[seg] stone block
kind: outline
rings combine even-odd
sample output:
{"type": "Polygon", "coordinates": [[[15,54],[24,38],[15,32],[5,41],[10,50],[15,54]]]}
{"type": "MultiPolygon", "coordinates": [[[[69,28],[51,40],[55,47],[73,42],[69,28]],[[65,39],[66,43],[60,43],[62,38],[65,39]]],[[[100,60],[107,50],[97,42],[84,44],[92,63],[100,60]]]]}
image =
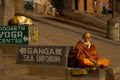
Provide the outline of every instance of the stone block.
{"type": "Polygon", "coordinates": [[[43,14],[45,14],[45,6],[43,5],[39,5],[39,9],[38,7],[40,13],[43,14]]]}
{"type": "Polygon", "coordinates": [[[1,66],[0,69],[0,77],[4,77],[3,78],[7,76],[8,77],[16,77],[29,74],[28,66],[22,65],[13,65],[9,66],[1,66]]]}
{"type": "Polygon", "coordinates": [[[45,76],[41,76],[37,75],[39,76],[33,75],[26,75],[28,76],[23,76],[15,78],[14,80],[65,80],[65,78],[63,77],[57,77],[51,76],[53,77],[45,76]]]}
{"type": "Polygon", "coordinates": [[[74,76],[68,75],[68,80],[106,80],[105,74],[105,70],[103,69],[98,69],[94,71],[93,71],[89,74],[88,75],[84,75],[74,76]]]}
{"type": "Polygon", "coordinates": [[[15,14],[15,8],[7,7],[5,7],[4,10],[4,15],[10,16],[14,16],[15,14]]]}
{"type": "Polygon", "coordinates": [[[16,63],[16,55],[14,54],[0,54],[0,66],[8,65],[8,66],[16,63]]]}
{"type": "Polygon", "coordinates": [[[15,2],[15,10],[19,10],[20,11],[24,10],[24,0],[14,0],[15,2]],[[19,4],[20,4],[20,5],[19,6],[19,4]]]}
{"type": "Polygon", "coordinates": [[[3,54],[16,54],[17,52],[17,45],[13,44],[0,44],[0,48],[3,52],[3,54]]]}
{"type": "Polygon", "coordinates": [[[4,18],[4,25],[8,25],[8,21],[15,15],[13,14],[14,15],[10,14],[11,15],[7,14],[7,16],[5,13],[4,18]]]}
{"type": "Polygon", "coordinates": [[[29,67],[30,73],[31,74],[35,75],[48,76],[65,76],[66,72],[65,74],[65,68],[64,67],[52,66],[31,66],[29,67]]]}
{"type": "Polygon", "coordinates": [[[2,6],[0,6],[0,24],[3,24],[4,16],[4,10],[2,6]]]}
{"type": "Polygon", "coordinates": [[[109,68],[107,71],[108,74],[106,75],[108,76],[106,80],[120,80],[120,67],[116,67],[114,68],[109,68]]]}
{"type": "Polygon", "coordinates": [[[0,21],[0,24],[7,25],[8,24],[8,20],[11,20],[9,19],[15,15],[14,1],[15,0],[4,0],[4,5],[0,7],[0,12],[2,12],[0,16],[2,15],[2,17],[3,21],[0,21]]]}

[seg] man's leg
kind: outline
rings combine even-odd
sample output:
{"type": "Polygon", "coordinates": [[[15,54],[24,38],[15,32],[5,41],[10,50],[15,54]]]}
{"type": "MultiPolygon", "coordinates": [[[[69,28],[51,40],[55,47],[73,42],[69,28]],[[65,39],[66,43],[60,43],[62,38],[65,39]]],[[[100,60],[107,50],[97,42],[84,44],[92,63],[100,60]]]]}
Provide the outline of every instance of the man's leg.
{"type": "Polygon", "coordinates": [[[90,66],[94,66],[94,62],[93,64],[89,59],[85,58],[83,60],[84,65],[90,66]]]}
{"type": "Polygon", "coordinates": [[[107,59],[103,58],[99,59],[98,60],[98,66],[101,65],[103,65],[103,67],[108,67],[110,63],[111,62],[107,59]]]}

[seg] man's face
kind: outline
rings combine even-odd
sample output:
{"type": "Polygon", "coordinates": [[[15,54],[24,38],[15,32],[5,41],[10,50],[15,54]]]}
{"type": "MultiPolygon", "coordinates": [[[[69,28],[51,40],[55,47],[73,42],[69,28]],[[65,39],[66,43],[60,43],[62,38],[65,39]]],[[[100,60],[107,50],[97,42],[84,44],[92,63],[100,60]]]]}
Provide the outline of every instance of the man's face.
{"type": "Polygon", "coordinates": [[[87,32],[83,35],[83,39],[85,43],[86,42],[90,41],[90,34],[91,33],[87,32]]]}
{"type": "Polygon", "coordinates": [[[84,37],[84,41],[86,42],[90,41],[90,37],[84,37]]]}

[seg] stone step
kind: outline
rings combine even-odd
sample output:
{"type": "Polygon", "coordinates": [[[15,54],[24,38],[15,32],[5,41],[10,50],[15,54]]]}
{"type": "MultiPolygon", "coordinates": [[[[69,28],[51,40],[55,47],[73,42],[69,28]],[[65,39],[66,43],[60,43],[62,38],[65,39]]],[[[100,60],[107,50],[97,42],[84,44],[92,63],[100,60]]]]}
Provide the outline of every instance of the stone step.
{"type": "Polygon", "coordinates": [[[16,64],[16,54],[0,54],[0,66],[7,65],[16,64]]]}
{"type": "Polygon", "coordinates": [[[82,75],[78,75],[76,76],[77,75],[71,76],[73,75],[68,74],[68,80],[106,80],[106,76],[105,75],[106,73],[104,69],[96,69],[98,70],[93,71],[95,70],[91,71],[89,71],[89,74],[82,75]]]}
{"type": "Polygon", "coordinates": [[[120,80],[120,67],[118,66],[119,67],[108,68],[106,71],[108,72],[106,74],[107,80],[120,80]]]}
{"type": "Polygon", "coordinates": [[[114,80],[120,80],[120,67],[117,67],[113,69],[113,72],[114,80]]]}
{"type": "Polygon", "coordinates": [[[116,74],[114,77],[115,80],[120,80],[120,74],[116,74]]]}
{"type": "MultiPolygon", "coordinates": [[[[11,65],[7,66],[9,65],[5,66],[0,66],[0,77],[4,78],[5,77],[15,77],[24,75],[29,74],[29,70],[28,66],[24,65],[23,65],[13,64],[15,65],[11,65]]],[[[1,79],[0,78],[0,80],[1,80],[1,79]]]]}
{"type": "Polygon", "coordinates": [[[1,78],[1,80],[65,80],[65,77],[60,77],[48,76],[42,76],[38,75],[40,76],[32,75],[25,75],[27,76],[22,76],[14,78],[1,78]]]}

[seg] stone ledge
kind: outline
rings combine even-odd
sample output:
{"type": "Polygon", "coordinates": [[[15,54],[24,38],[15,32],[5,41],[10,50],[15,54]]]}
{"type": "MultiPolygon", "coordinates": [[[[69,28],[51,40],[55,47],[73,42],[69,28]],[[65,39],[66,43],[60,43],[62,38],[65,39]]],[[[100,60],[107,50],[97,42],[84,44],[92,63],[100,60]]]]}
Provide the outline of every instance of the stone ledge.
{"type": "Polygon", "coordinates": [[[84,75],[74,76],[68,75],[68,80],[106,80],[105,74],[105,70],[103,69],[98,69],[94,71],[93,70],[90,74],[84,75]]]}
{"type": "Polygon", "coordinates": [[[28,66],[24,65],[12,65],[10,66],[1,66],[0,69],[0,77],[7,77],[5,76],[10,77],[16,77],[17,76],[29,74],[29,71],[28,66]]]}
{"type": "Polygon", "coordinates": [[[120,80],[120,67],[117,67],[113,68],[108,68],[106,71],[106,80],[120,80]]]}

